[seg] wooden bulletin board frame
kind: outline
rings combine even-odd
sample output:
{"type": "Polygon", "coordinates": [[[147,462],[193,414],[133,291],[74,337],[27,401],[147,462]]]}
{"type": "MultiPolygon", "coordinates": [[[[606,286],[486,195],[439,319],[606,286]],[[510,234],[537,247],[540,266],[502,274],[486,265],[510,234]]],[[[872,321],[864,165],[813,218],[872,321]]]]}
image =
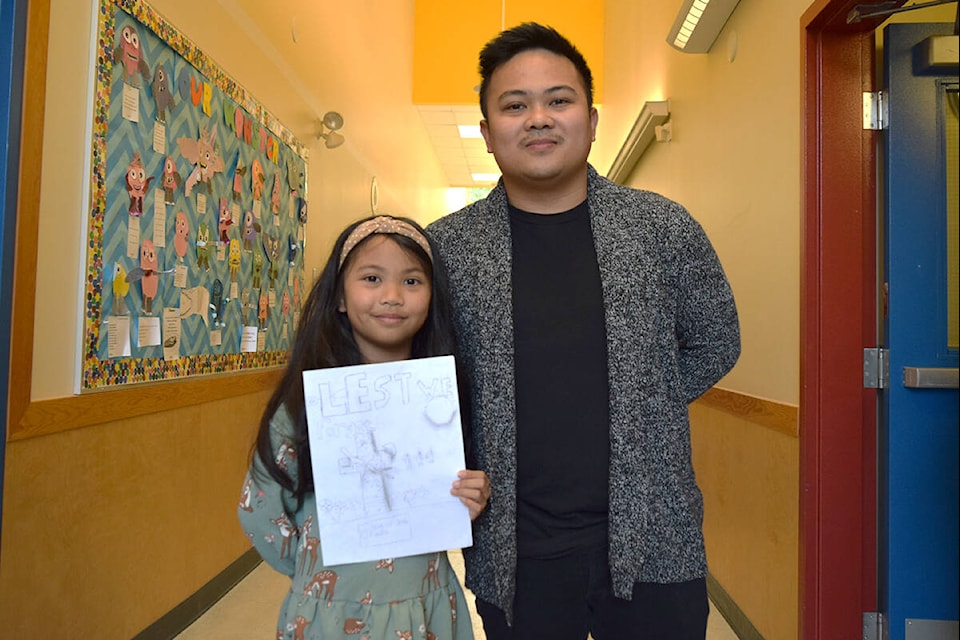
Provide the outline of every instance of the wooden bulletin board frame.
{"type": "Polygon", "coordinates": [[[143,0],[98,0],[94,104],[80,392],[141,383],[274,367],[284,364],[304,292],[303,256],[308,150],[274,117],[198,48],[143,0]]]}

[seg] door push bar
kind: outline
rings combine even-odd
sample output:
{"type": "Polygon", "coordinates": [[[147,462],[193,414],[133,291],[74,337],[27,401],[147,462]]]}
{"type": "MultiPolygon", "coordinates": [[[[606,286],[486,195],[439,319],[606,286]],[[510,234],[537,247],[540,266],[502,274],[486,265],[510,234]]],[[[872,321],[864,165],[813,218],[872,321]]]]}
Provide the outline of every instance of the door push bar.
{"type": "Polygon", "coordinates": [[[903,382],[905,387],[919,389],[958,389],[960,379],[957,368],[903,367],[903,382]]]}

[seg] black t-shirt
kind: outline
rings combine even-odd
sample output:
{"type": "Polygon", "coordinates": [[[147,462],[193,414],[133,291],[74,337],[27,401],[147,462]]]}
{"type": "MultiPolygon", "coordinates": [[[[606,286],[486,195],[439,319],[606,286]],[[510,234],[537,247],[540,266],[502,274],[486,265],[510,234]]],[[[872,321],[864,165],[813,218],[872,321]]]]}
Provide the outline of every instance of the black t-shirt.
{"type": "Polygon", "coordinates": [[[553,558],[581,548],[605,544],[607,533],[609,441],[609,422],[606,337],[601,283],[586,201],[568,212],[548,215],[533,214],[510,207],[513,259],[512,275],[513,293],[517,424],[517,520],[518,552],[521,557],[553,558]]]}

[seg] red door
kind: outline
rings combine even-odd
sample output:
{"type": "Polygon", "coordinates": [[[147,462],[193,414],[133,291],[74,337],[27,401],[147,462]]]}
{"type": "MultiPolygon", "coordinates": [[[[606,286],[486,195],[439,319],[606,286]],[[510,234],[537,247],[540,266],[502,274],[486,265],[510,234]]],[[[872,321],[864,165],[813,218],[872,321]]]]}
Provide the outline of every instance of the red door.
{"type": "Polygon", "coordinates": [[[801,68],[803,104],[802,177],[803,209],[801,286],[800,495],[799,639],[863,638],[863,613],[876,611],[876,390],[863,388],[863,349],[876,346],[876,132],[863,129],[863,92],[873,90],[875,30],[881,18],[848,25],[846,18],[858,3],[854,0],[817,0],[801,18],[801,68]]]}

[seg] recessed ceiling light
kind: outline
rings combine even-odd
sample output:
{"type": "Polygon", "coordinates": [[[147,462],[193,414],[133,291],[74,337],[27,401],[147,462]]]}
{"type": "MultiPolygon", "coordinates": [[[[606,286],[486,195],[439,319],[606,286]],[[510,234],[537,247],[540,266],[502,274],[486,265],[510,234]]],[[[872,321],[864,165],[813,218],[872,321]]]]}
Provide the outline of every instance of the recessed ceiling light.
{"type": "Polygon", "coordinates": [[[460,137],[465,139],[480,138],[482,137],[479,125],[458,125],[458,128],[460,137]]]}
{"type": "Polygon", "coordinates": [[[472,173],[471,175],[473,180],[476,182],[485,183],[496,182],[500,177],[500,173],[472,173]]]}

